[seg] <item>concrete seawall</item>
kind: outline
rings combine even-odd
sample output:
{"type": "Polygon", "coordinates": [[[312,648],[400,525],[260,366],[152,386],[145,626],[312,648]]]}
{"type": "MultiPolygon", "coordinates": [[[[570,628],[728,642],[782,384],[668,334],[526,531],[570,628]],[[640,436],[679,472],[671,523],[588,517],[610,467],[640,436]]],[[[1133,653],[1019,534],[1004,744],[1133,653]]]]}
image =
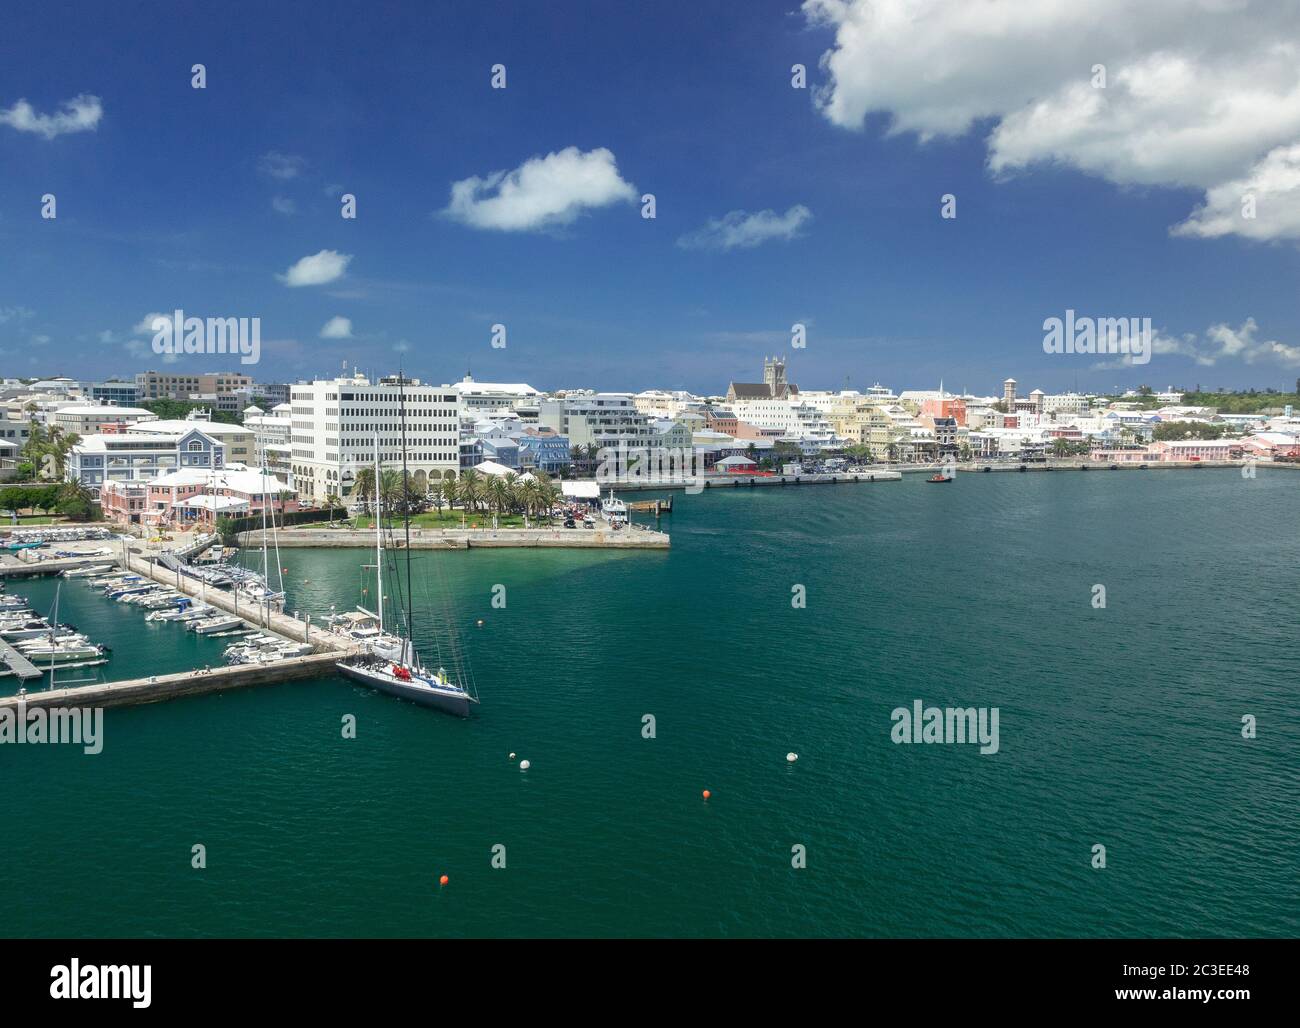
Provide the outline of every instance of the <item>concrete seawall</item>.
{"type": "MultiPolygon", "coordinates": [[[[668,549],[670,545],[670,535],[636,528],[614,532],[603,529],[504,529],[451,529],[445,530],[411,529],[411,549],[550,548],[668,549]]],[[[280,529],[274,537],[281,548],[315,547],[320,548],[374,548],[375,542],[374,530],[326,529],[289,529],[280,529]]],[[[240,534],[239,541],[242,546],[261,547],[263,533],[259,530],[240,534]]]]}

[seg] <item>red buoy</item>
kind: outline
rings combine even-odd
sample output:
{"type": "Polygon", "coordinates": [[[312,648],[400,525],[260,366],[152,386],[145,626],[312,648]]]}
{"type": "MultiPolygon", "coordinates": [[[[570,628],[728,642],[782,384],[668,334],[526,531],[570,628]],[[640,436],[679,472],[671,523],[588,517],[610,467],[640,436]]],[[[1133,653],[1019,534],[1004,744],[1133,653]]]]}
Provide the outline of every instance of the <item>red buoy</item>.
{"type": "Polygon", "coordinates": [[[439,884],[442,886],[446,886],[449,882],[449,877],[445,874],[440,877],[439,884]]]}
{"type": "Polygon", "coordinates": [[[711,794],[710,790],[704,789],[702,794],[704,799],[707,800],[710,798],[711,794]]]}

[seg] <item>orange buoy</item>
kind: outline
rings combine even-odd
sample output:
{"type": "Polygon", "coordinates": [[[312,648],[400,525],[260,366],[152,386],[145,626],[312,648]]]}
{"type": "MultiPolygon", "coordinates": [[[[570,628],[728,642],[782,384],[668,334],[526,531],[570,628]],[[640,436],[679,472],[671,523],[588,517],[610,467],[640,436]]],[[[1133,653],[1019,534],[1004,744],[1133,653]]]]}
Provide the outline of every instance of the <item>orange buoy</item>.
{"type": "Polygon", "coordinates": [[[710,790],[704,789],[702,794],[704,799],[707,800],[710,798],[711,794],[710,790]]]}
{"type": "Polygon", "coordinates": [[[449,882],[449,877],[445,874],[440,877],[439,882],[440,886],[446,886],[449,882]]]}

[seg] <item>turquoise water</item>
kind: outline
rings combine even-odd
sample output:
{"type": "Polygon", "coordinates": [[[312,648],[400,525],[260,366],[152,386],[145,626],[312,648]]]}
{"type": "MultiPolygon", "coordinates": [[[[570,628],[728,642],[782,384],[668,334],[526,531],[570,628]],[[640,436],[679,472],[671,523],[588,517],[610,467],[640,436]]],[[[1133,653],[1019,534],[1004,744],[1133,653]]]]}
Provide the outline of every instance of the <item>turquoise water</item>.
{"type": "MultiPolygon", "coordinates": [[[[1295,657],[1298,476],[1211,471],[965,475],[939,491],[916,477],[892,484],[727,491],[677,499],[670,553],[482,551],[419,554],[417,636],[439,617],[422,596],[449,597],[484,701],[476,718],[461,722],[331,679],[107,712],[102,755],[67,747],[0,747],[4,935],[360,936],[997,936],[1296,935],[1300,841],[1300,750],[1295,657]],[[890,712],[919,698],[930,704],[1000,708],[1000,753],[982,757],[975,746],[894,745],[890,712]],[[1258,738],[1240,737],[1242,714],[1258,718],[1258,738]],[[193,844],[207,846],[207,869],[190,868],[193,844]],[[793,845],[807,847],[807,869],[791,868],[793,845]],[[357,716],[357,739],[340,737],[345,714],[357,716]],[[1107,868],[1089,866],[1096,843],[1107,847],[1107,868]],[[1092,608],[1093,584],[1106,585],[1107,608],[1092,608]],[[793,585],[806,586],[807,609],[791,607],[793,585]],[[490,866],[495,844],[506,846],[506,869],[490,866]],[[644,714],[655,715],[657,738],[642,738],[644,714]],[[506,586],[506,609],[490,606],[496,584],[506,586]]],[[[292,608],[348,607],[359,599],[361,551],[283,551],[292,608]]],[[[113,677],[193,663],[188,632],[145,632],[139,613],[115,610],[113,677]]],[[[11,586],[44,599],[52,581],[11,586]]]]}

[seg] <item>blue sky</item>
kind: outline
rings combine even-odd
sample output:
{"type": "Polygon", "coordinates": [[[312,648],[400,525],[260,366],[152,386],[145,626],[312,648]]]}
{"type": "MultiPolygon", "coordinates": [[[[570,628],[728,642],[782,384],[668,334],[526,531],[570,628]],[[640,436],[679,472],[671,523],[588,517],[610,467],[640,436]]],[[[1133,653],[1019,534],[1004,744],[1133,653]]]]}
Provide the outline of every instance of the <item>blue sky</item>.
{"type": "MultiPolygon", "coordinates": [[[[533,3],[32,5],[8,12],[0,53],[0,374],[102,377],[164,366],[137,325],[153,311],[262,319],[262,380],[330,374],[347,362],[385,374],[400,364],[427,380],[527,381],[541,388],[725,390],[728,380],[759,378],[764,353],[785,353],[792,378],[806,388],[938,385],[992,393],[1005,376],[1050,389],[1151,385],[1291,387],[1300,373],[1300,312],[1296,309],[1300,190],[1288,177],[1300,164],[1300,81],[1277,69],[1257,83],[1243,78],[1258,46],[1292,57],[1300,32],[1292,4],[1253,4],[1254,31],[1237,33],[1209,0],[1150,0],[1159,15],[1124,26],[1123,5],[1073,25],[1054,3],[1010,26],[958,24],[944,0],[848,2],[533,3]],[[1097,368],[1106,358],[1042,353],[1042,322],[1069,309],[1099,317],[1150,316],[1163,342],[1149,366],[1097,368]],[[348,257],[341,277],[305,286],[285,283],[290,267],[324,251],[348,257]],[[1243,189],[1260,194],[1260,219],[1238,229],[1230,219],[1243,189]],[[1104,94],[1082,93],[1095,57],[1112,73],[1104,94]],[[1189,103],[1179,69],[1215,90],[1212,101],[1189,103]],[[464,209],[448,214],[453,184],[472,180],[464,209]],[[490,175],[524,168],[510,198],[490,175]],[[320,338],[333,317],[349,321],[351,338],[320,338]],[[339,193],[357,196],[357,219],[340,218],[339,193]],[[807,65],[810,89],[790,88],[794,63],[807,65]],[[807,348],[790,348],[792,323],[807,325],[807,348]],[[206,64],[207,89],[190,88],[193,63],[206,64]],[[1213,109],[1240,96],[1252,99],[1217,121],[1213,109]],[[942,194],[956,194],[957,218],[940,218],[942,194]],[[57,219],[40,218],[43,194],[57,196],[57,219]],[[639,197],[654,193],[657,218],[642,219],[639,197]],[[506,89],[491,89],[492,65],[506,65],[506,89]],[[490,346],[494,323],[507,326],[506,348],[490,346]],[[901,30],[882,15],[911,17],[901,30]],[[717,230],[731,211],[734,234],[717,230]]],[[[169,367],[209,371],[232,361],[188,356],[169,367]]]]}

